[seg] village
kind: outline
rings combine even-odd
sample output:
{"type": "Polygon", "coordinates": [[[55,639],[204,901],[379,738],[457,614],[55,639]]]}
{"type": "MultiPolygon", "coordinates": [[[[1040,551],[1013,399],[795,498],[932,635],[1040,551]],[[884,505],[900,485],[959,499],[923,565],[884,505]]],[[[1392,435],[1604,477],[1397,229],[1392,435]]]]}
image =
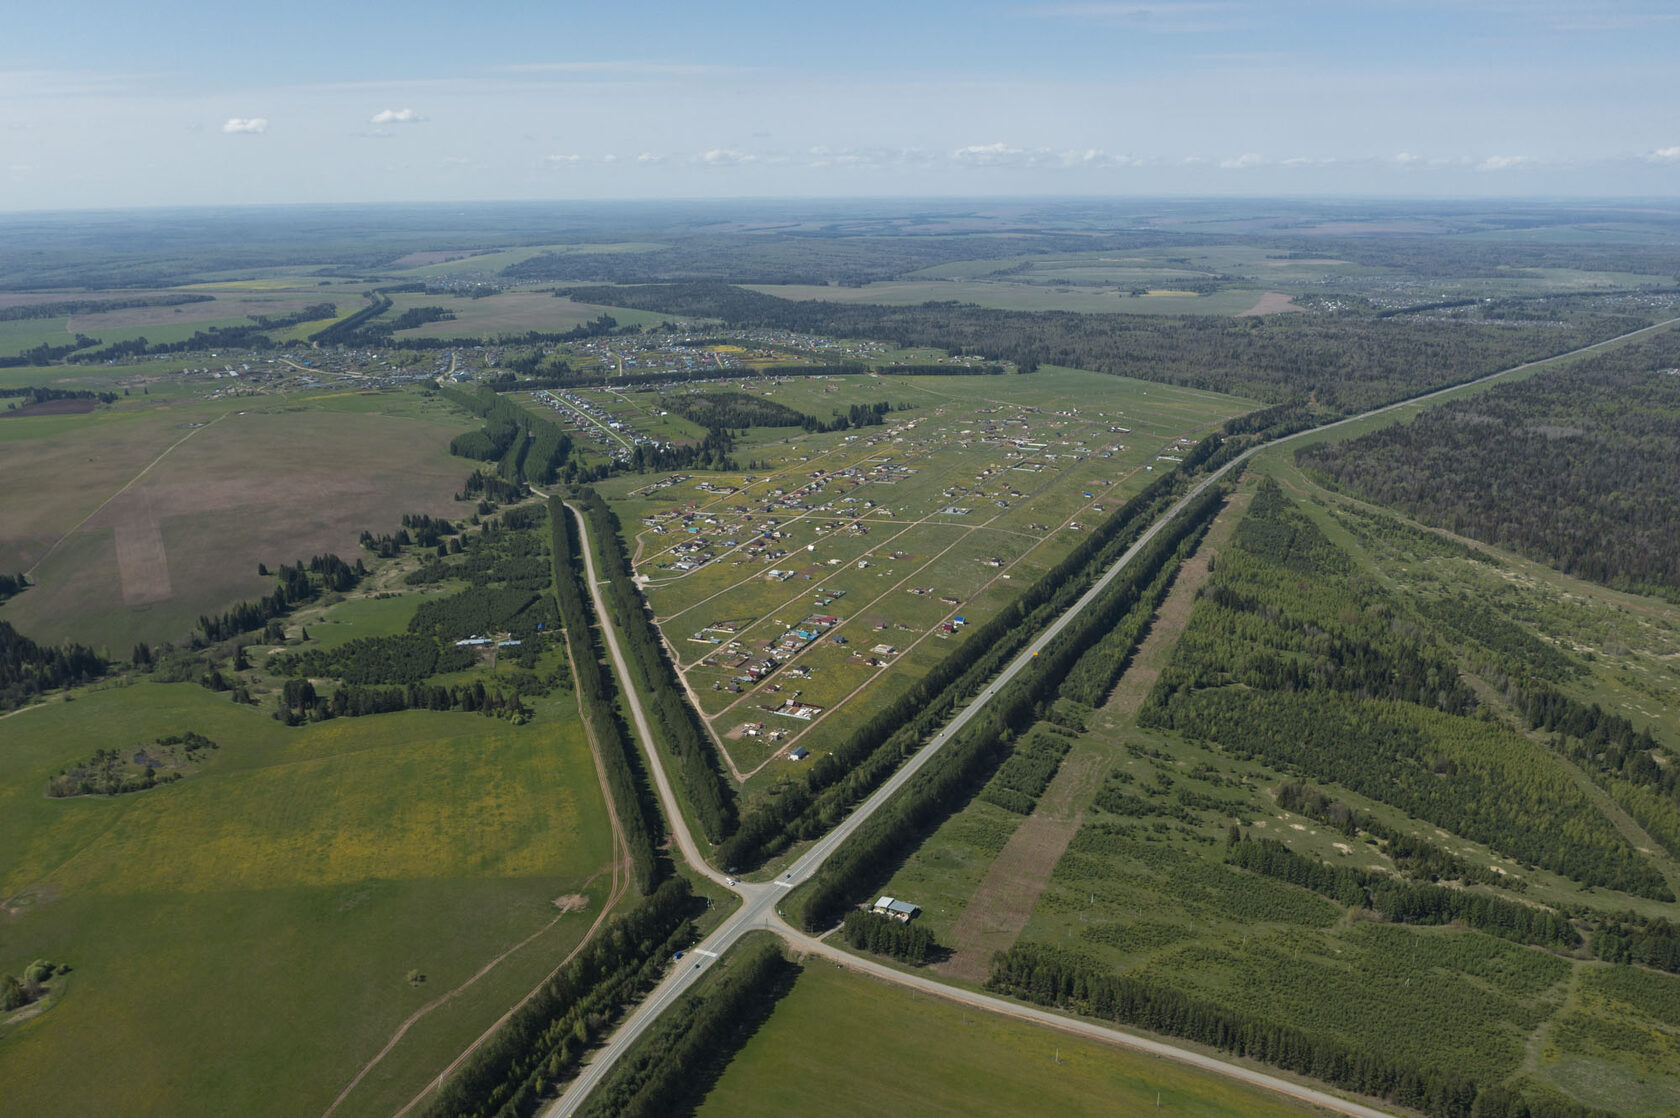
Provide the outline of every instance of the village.
{"type": "MultiPolygon", "coordinates": [[[[724,391],[762,394],[806,414],[823,415],[857,399],[888,398],[894,407],[881,425],[825,434],[764,427],[742,432],[735,455],[751,468],[737,472],[687,471],[612,479],[598,485],[627,525],[635,524],[632,564],[690,694],[738,770],[749,775],[778,760],[787,765],[823,752],[859,711],[923,673],[1077,543],[1082,534],[1149,481],[1159,456],[1177,457],[1196,441],[1190,416],[1153,416],[1142,398],[1119,393],[1106,407],[1023,389],[1029,378],[973,378],[960,396],[945,390],[947,379],[830,376],[741,379],[718,381],[724,391]]],[[[590,418],[626,441],[648,436],[665,417],[621,405],[635,390],[586,389],[575,392],[590,418]]]]}

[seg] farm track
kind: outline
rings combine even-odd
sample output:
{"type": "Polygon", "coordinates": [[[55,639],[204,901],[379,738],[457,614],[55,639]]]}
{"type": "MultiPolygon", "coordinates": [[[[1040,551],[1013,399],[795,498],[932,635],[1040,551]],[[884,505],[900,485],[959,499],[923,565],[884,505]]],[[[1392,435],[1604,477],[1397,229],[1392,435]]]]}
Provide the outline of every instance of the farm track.
{"type": "MultiPolygon", "coordinates": [[[[980,881],[951,932],[954,956],[936,969],[960,981],[982,982],[994,952],[1011,948],[1027,925],[1052,873],[1079,828],[1113,761],[1113,747],[1084,736],[1069,752],[1031,814],[1017,828],[980,881]]],[[[1248,504],[1247,489],[1222,508],[1199,549],[1183,563],[1145,638],[1102,711],[1135,716],[1186,626],[1195,598],[1210,574],[1210,560],[1229,539],[1248,504]]]]}
{"type": "MultiPolygon", "coordinates": [[[[621,820],[618,816],[598,742],[587,719],[582,719],[613,836],[613,854],[608,895],[595,919],[574,948],[527,994],[486,1029],[418,1094],[396,1113],[395,1118],[407,1115],[439,1089],[452,1074],[499,1029],[545,987],[596,935],[628,891],[628,851],[621,820]]],[[[322,1118],[329,1118],[363,1080],[396,1046],[408,1031],[424,1017],[465,991],[505,959],[549,931],[575,908],[563,908],[553,919],[485,964],[465,982],[419,1009],[404,1021],[382,1049],[363,1067],[323,1113],[322,1118]]],[[[575,679],[576,663],[569,663],[575,679]]]]}

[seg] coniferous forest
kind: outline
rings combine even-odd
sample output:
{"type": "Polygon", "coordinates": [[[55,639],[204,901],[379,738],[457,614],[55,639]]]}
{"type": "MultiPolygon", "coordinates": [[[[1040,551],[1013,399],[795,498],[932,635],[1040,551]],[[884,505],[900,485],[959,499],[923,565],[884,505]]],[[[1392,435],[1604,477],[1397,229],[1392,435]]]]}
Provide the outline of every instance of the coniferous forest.
{"type": "Polygon", "coordinates": [[[1680,548],[1675,547],[1675,526],[1680,523],[1680,336],[1671,331],[1469,398],[1428,410],[1412,423],[1384,428],[1348,442],[1319,445],[1302,452],[1299,461],[1339,486],[1448,530],[1511,549],[1576,576],[1615,587],[1680,600],[1680,548]]]}

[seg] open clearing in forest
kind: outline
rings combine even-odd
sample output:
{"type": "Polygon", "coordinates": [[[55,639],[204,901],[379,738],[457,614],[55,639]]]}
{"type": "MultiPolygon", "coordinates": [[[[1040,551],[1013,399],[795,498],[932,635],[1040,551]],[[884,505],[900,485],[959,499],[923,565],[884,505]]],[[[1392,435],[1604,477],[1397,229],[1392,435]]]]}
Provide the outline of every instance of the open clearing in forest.
{"type": "Polygon", "coordinates": [[[1262,294],[1253,307],[1239,313],[1237,317],[1247,317],[1289,312],[1301,312],[1305,309],[1295,305],[1292,296],[1282,293],[1269,291],[1262,294]]]}

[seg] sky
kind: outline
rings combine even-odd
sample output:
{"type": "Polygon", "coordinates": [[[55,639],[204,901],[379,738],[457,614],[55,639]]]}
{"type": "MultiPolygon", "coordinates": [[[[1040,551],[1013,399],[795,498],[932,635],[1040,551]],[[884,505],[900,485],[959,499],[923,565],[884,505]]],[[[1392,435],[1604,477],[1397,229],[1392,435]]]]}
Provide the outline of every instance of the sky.
{"type": "Polygon", "coordinates": [[[1674,197],[1680,178],[1680,0],[1183,0],[737,2],[477,3],[294,0],[284,5],[60,0],[13,7],[0,42],[0,211],[217,204],[646,198],[1075,195],[1674,197]]]}

